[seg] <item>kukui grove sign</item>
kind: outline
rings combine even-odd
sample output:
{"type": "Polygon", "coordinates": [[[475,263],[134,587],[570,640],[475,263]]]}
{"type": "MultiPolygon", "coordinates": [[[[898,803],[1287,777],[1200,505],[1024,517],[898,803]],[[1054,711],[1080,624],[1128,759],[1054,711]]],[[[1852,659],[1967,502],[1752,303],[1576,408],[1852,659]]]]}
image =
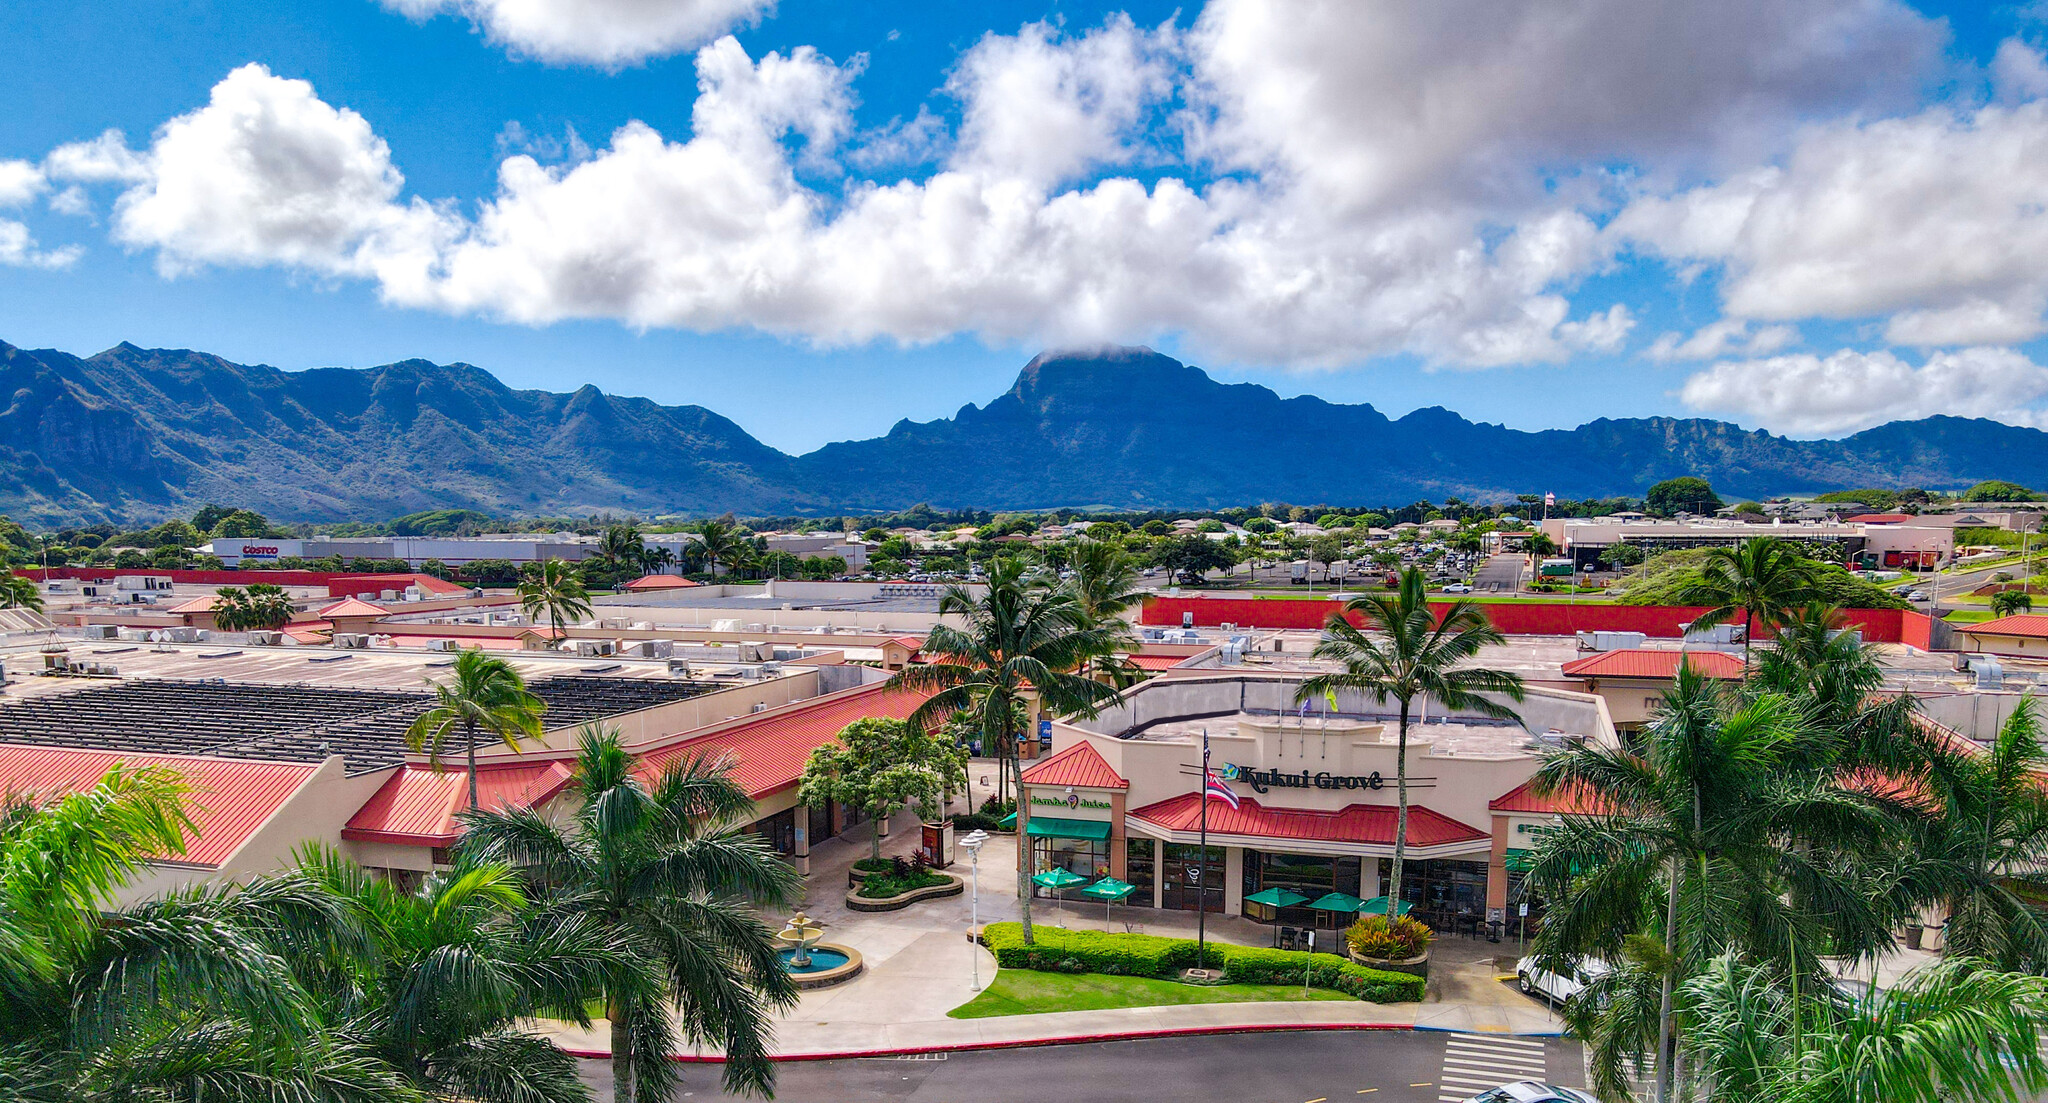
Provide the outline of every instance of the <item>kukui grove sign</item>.
{"type": "Polygon", "coordinates": [[[1257,793],[1264,794],[1272,788],[1296,788],[1328,790],[1358,789],[1367,790],[1380,790],[1386,786],[1381,774],[1375,771],[1367,775],[1339,775],[1324,771],[1297,771],[1260,770],[1228,763],[1222,772],[1224,781],[1241,781],[1247,784],[1257,793]]]}

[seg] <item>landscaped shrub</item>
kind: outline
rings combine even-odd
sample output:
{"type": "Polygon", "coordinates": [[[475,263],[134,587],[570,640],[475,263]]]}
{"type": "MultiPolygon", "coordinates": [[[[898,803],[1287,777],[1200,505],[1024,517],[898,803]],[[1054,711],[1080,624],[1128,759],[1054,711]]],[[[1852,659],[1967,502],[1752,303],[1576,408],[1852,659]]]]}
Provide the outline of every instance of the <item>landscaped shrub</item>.
{"type": "Polygon", "coordinates": [[[867,899],[885,899],[901,895],[918,889],[941,886],[951,882],[947,876],[927,871],[918,871],[901,875],[890,873],[871,874],[862,881],[856,895],[867,899]]]}
{"type": "Polygon", "coordinates": [[[890,859],[861,858],[853,863],[854,868],[865,873],[881,873],[886,874],[892,872],[894,868],[894,862],[890,859]]]}
{"type": "MultiPolygon", "coordinates": [[[[1197,942],[1191,939],[1037,927],[1033,946],[1024,945],[1018,923],[988,924],[982,937],[1001,967],[1065,973],[1091,973],[1126,976],[1169,977],[1196,965],[1197,942]]],[[[1298,952],[1210,943],[1206,954],[1208,966],[1221,966],[1230,982],[1261,984],[1299,984],[1306,973],[1311,986],[1335,990],[1372,1002],[1420,1001],[1425,983],[1423,978],[1364,967],[1335,955],[1298,952]]]]}
{"type": "Polygon", "coordinates": [[[1345,933],[1346,942],[1353,952],[1365,957],[1392,960],[1403,960],[1415,957],[1426,951],[1434,938],[1434,933],[1428,926],[1413,918],[1399,917],[1390,924],[1386,914],[1362,915],[1345,933]]]}

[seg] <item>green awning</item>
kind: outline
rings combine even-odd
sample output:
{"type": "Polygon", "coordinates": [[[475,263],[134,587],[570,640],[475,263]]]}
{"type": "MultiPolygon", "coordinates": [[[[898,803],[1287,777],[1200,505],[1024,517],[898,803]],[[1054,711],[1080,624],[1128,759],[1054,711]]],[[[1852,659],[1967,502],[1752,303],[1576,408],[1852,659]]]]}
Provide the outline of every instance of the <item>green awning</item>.
{"type": "Polygon", "coordinates": [[[1081,820],[1034,816],[1027,823],[1027,835],[1033,837],[1096,840],[1106,840],[1110,833],[1110,825],[1108,821],[1081,820]]]}
{"type": "Polygon", "coordinates": [[[1103,877],[1080,891],[1081,895],[1109,901],[1120,900],[1135,891],[1135,886],[1111,877],[1103,877]]]}
{"type": "Polygon", "coordinates": [[[998,822],[998,829],[1013,831],[1016,826],[1017,814],[1013,811],[998,822]]]}
{"type": "Polygon", "coordinates": [[[1307,905],[1312,909],[1333,912],[1357,912],[1363,903],[1358,897],[1343,892],[1330,892],[1307,905]]]}
{"type": "Polygon", "coordinates": [[[1244,903],[1275,907],[1292,907],[1308,901],[1307,896],[1279,886],[1262,890],[1245,897],[1244,903]]]}
{"type": "Polygon", "coordinates": [[[1035,875],[1031,879],[1033,883],[1041,887],[1057,891],[1085,882],[1087,878],[1060,867],[1055,867],[1035,875]]]}
{"type": "Polygon", "coordinates": [[[1533,858],[1530,850],[1523,848],[1508,848],[1505,853],[1504,864],[1504,869],[1509,872],[1528,873],[1533,867],[1533,858]]]}
{"type": "MultiPolygon", "coordinates": [[[[1385,896],[1377,896],[1360,904],[1358,910],[1364,914],[1386,914],[1389,899],[1385,896]]],[[[1396,916],[1406,916],[1412,909],[1412,903],[1403,901],[1396,912],[1396,916]]]]}

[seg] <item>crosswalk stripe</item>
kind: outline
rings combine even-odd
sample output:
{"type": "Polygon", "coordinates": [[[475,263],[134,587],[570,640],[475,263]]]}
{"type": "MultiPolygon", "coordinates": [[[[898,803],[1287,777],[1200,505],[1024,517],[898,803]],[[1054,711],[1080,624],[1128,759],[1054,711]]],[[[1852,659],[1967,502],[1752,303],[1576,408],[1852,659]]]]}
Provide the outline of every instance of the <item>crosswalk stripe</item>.
{"type": "Polygon", "coordinates": [[[1547,1062],[1486,1060],[1452,1056],[1446,1056],[1445,1065],[1485,1070],[1540,1069],[1547,1068],[1547,1062]]]}
{"type": "Polygon", "coordinates": [[[1447,1039],[1447,1044],[1456,1045],[1468,1045],[1492,1048],[1519,1049],[1542,1051],[1546,1044],[1539,1040],[1489,1035],[1458,1035],[1447,1039]]]}

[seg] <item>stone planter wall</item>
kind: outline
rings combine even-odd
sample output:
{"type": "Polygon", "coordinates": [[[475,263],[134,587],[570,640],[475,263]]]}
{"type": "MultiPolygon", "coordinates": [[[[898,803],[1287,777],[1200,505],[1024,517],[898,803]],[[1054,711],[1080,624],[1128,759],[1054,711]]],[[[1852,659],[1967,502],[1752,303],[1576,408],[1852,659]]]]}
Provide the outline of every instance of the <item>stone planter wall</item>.
{"type": "Polygon", "coordinates": [[[1426,978],[1428,973],[1430,954],[1426,951],[1415,957],[1403,960],[1380,959],[1363,956],[1347,949],[1347,955],[1352,961],[1370,968],[1392,972],[1396,972],[1426,978]]]}
{"type": "Polygon", "coordinates": [[[843,901],[849,910],[860,912],[882,912],[900,910],[922,900],[962,895],[965,889],[965,881],[950,874],[939,874],[947,878],[947,883],[918,889],[894,897],[882,898],[865,898],[857,895],[857,889],[848,890],[843,901]]]}

